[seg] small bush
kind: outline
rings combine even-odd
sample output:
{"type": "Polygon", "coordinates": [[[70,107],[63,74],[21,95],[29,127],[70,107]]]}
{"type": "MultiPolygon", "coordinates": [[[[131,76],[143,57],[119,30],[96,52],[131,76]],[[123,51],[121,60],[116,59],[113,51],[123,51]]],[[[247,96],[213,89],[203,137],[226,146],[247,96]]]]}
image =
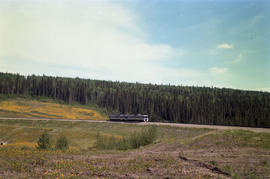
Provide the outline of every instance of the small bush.
{"type": "Polygon", "coordinates": [[[138,132],[133,134],[133,135],[130,136],[129,140],[131,144],[131,148],[139,148],[140,146],[144,146],[152,143],[156,137],[157,130],[156,126],[153,126],[149,128],[142,131],[138,133],[138,132]]]}
{"type": "Polygon", "coordinates": [[[268,164],[269,163],[265,160],[262,162],[263,166],[267,166],[268,164]]]}
{"type": "Polygon", "coordinates": [[[69,149],[69,147],[68,141],[66,137],[67,136],[62,135],[57,139],[55,148],[59,150],[64,150],[62,151],[67,150],[69,149]]]}
{"type": "Polygon", "coordinates": [[[232,172],[231,171],[231,166],[226,165],[226,166],[223,167],[223,170],[228,173],[232,172]]]}
{"type": "Polygon", "coordinates": [[[235,174],[231,177],[234,179],[240,179],[240,176],[237,174],[235,174]]]}
{"type": "Polygon", "coordinates": [[[39,138],[37,142],[37,149],[51,149],[52,145],[52,137],[49,135],[47,131],[45,131],[39,138]]]}
{"type": "Polygon", "coordinates": [[[215,165],[213,166],[218,166],[218,163],[216,161],[212,160],[211,162],[210,160],[210,164],[215,165]]]}
{"type": "Polygon", "coordinates": [[[97,148],[102,149],[117,149],[118,147],[118,145],[120,141],[115,138],[113,134],[111,137],[103,136],[98,133],[97,132],[97,137],[96,135],[97,140],[96,144],[97,148]]]}
{"type": "Polygon", "coordinates": [[[124,137],[120,139],[117,138],[112,135],[111,137],[101,136],[98,132],[96,137],[97,139],[96,144],[97,148],[102,149],[112,149],[123,150],[139,148],[141,146],[149,145],[149,144],[153,143],[155,139],[157,134],[157,130],[156,126],[152,126],[152,127],[145,129],[140,132],[136,132],[127,137],[124,137]]]}

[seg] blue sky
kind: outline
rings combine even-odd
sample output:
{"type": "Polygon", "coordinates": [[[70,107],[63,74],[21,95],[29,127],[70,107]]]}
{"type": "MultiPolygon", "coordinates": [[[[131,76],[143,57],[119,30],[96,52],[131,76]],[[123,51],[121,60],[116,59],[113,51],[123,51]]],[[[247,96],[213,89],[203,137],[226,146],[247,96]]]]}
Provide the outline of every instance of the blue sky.
{"type": "Polygon", "coordinates": [[[86,1],[0,1],[0,71],[27,74],[41,74],[107,80],[195,86],[210,86],[234,88],[241,89],[270,91],[270,1],[247,1],[243,0],[239,1],[222,0],[210,1],[189,1],[185,0],[173,1],[86,1]]]}

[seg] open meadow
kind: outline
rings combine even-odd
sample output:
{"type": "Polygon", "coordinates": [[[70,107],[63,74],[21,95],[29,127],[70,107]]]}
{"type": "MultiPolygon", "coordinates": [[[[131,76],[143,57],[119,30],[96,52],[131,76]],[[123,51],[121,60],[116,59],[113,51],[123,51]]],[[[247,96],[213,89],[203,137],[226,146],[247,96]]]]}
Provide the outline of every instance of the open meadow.
{"type": "Polygon", "coordinates": [[[93,122],[89,123],[80,121],[77,122],[61,121],[6,120],[0,119],[0,140],[8,143],[0,147],[0,178],[11,178],[15,177],[24,178],[87,178],[91,177],[100,178],[135,178],[139,177],[146,178],[178,178],[182,177],[193,178],[270,178],[270,133],[258,133],[240,130],[222,130],[174,127],[170,126],[157,126],[157,134],[153,143],[136,149],[119,150],[117,149],[101,149],[97,148],[97,135],[109,138],[113,136],[113,139],[120,139],[140,132],[149,127],[144,125],[113,123],[105,123],[93,122]],[[38,137],[45,131],[49,133],[54,141],[60,135],[65,135],[69,142],[69,150],[64,151],[52,149],[50,150],[40,150],[36,149],[38,137]]]}
{"type": "Polygon", "coordinates": [[[12,97],[11,98],[3,96],[0,95],[0,117],[4,117],[35,118],[61,119],[70,119],[77,120],[75,119],[88,120],[107,120],[107,117],[97,108],[92,106],[92,107],[77,104],[73,105],[67,105],[62,101],[58,101],[47,98],[41,98],[33,99],[29,97],[25,98],[17,97],[16,98],[12,97]],[[1,99],[1,97],[4,98],[5,99],[1,99]]]}

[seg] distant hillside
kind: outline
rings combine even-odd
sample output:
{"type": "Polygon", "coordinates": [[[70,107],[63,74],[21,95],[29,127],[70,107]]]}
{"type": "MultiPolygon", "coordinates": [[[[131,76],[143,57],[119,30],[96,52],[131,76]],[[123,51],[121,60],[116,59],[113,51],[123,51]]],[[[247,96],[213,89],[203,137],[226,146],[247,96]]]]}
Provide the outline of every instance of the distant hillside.
{"type": "Polygon", "coordinates": [[[43,76],[36,76],[34,75],[25,77],[18,74],[0,73],[0,94],[9,95],[16,95],[45,96],[50,98],[63,100],[67,103],[78,102],[82,104],[95,104],[110,111],[126,113],[136,113],[149,114],[151,121],[163,121],[181,123],[212,124],[217,125],[231,125],[242,126],[265,127],[270,127],[270,93],[264,92],[247,91],[228,89],[224,89],[204,87],[189,87],[165,85],[159,85],[134,83],[116,82],[95,80],[75,78],[70,78],[43,76]]]}
{"type": "Polygon", "coordinates": [[[95,110],[79,105],[74,106],[65,104],[61,104],[57,103],[52,100],[39,100],[33,99],[13,98],[9,98],[11,99],[1,100],[0,103],[0,117],[21,117],[34,118],[63,119],[70,119],[93,120],[106,120],[107,118],[100,113],[95,110]]]}

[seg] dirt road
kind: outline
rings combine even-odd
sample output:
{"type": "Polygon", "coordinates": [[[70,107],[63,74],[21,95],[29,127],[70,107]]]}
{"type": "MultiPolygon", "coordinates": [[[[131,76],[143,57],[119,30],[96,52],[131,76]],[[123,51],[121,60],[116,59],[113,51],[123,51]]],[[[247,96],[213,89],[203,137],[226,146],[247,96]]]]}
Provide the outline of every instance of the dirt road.
{"type": "MultiPolygon", "coordinates": [[[[170,123],[152,122],[130,122],[127,124],[142,125],[163,125],[177,127],[196,128],[207,128],[211,129],[228,130],[246,130],[255,132],[259,132],[270,133],[270,129],[268,128],[264,128],[246,127],[228,126],[209,125],[188,124],[178,123],[170,123]]],[[[119,122],[105,121],[87,120],[79,120],[61,119],[54,119],[36,118],[16,118],[0,117],[0,120],[42,120],[47,121],[51,120],[54,121],[60,121],[79,122],[89,122],[114,123],[128,123],[126,122],[119,122]]]]}
{"type": "Polygon", "coordinates": [[[166,125],[180,127],[197,128],[208,128],[212,129],[227,130],[236,130],[234,129],[246,130],[256,132],[261,132],[270,133],[270,129],[268,128],[261,128],[249,127],[245,127],[229,126],[225,126],[211,125],[207,125],[191,124],[175,123],[167,123],[153,122],[149,122],[147,123],[140,123],[142,124],[159,125],[166,125]]]}

